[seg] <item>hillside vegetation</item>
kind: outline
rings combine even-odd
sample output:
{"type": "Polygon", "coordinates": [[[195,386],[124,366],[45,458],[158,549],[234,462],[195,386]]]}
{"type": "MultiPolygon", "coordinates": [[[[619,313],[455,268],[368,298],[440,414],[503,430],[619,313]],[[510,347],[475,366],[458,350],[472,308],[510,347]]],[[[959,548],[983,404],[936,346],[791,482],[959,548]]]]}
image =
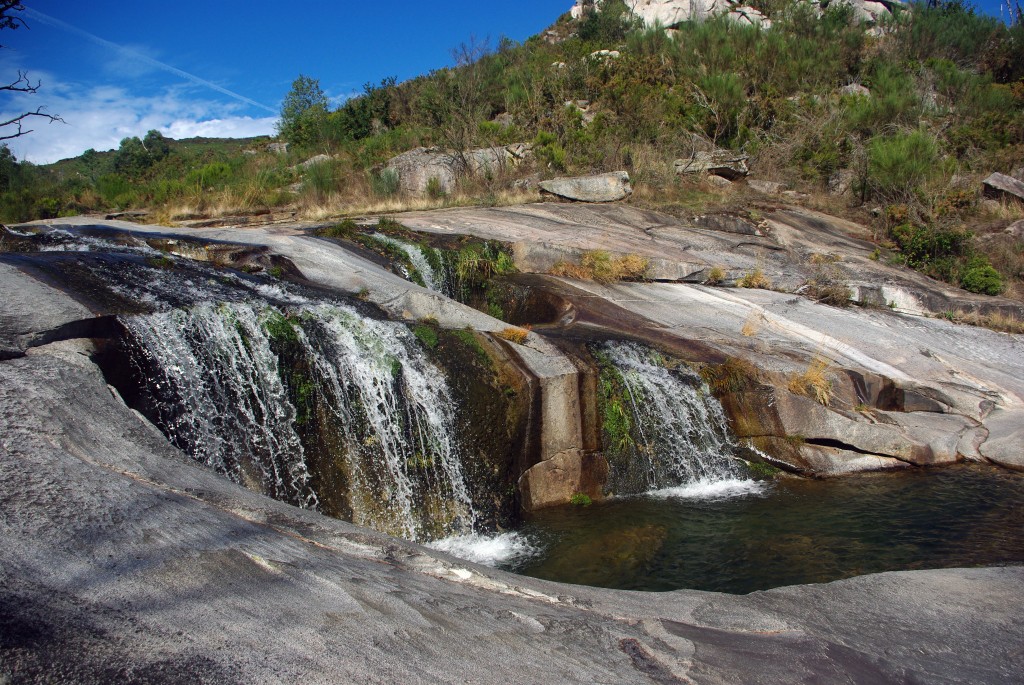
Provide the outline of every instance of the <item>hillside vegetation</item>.
{"type": "Polygon", "coordinates": [[[521,179],[597,171],[629,170],[636,191],[630,202],[678,212],[737,207],[750,198],[740,190],[721,191],[674,173],[672,160],[690,156],[697,146],[711,144],[749,154],[752,176],[777,181],[805,194],[793,200],[874,223],[881,248],[913,268],[977,292],[1020,296],[1024,265],[1022,241],[1001,232],[1009,220],[1024,216],[1019,202],[981,202],[980,181],[992,171],[1008,173],[1024,164],[1024,23],[1007,24],[979,14],[959,0],[914,8],[877,27],[857,23],[849,6],[830,6],[820,18],[808,3],[765,0],[757,5],[773,22],[768,31],[722,19],[683,24],[674,32],[640,28],[620,1],[576,21],[563,17],[545,34],[519,44],[503,39],[493,47],[471,43],[455,50],[455,65],[403,83],[367,84],[364,94],[332,110],[314,77],[300,76],[282,107],[281,136],[291,144],[286,155],[265,151],[267,141],[168,141],[153,131],[143,140],[127,138],[116,152],[87,154],[39,168],[0,155],[0,219],[14,221],[101,210],[148,208],[166,220],[288,207],[307,216],[327,216],[456,203],[498,203],[531,198],[521,179]],[[502,173],[467,179],[450,195],[435,188],[426,198],[402,198],[394,175],[382,170],[389,157],[421,145],[460,150],[520,142],[533,143],[533,163],[502,173]],[[850,188],[843,196],[827,194],[842,178],[850,188]],[[331,159],[302,168],[298,164],[319,153],[331,159]],[[870,96],[843,86],[864,85],[870,96]],[[618,56],[594,55],[601,50],[617,50],[618,56]]]}

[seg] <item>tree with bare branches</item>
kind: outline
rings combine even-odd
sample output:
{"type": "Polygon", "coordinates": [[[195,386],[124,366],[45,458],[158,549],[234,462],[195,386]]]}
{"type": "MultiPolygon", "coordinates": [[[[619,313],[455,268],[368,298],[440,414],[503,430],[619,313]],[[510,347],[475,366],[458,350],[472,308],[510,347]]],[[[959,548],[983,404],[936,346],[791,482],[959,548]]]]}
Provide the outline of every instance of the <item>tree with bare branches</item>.
{"type": "MultiPolygon", "coordinates": [[[[35,110],[24,112],[4,121],[0,121],[0,141],[9,140],[31,133],[33,129],[25,129],[28,122],[39,118],[47,120],[51,123],[64,121],[60,116],[47,113],[44,106],[39,106],[35,110]]],[[[0,29],[15,29],[28,26],[22,17],[17,13],[25,10],[23,3],[18,0],[0,0],[0,29]]],[[[41,81],[32,81],[26,72],[19,70],[17,78],[13,81],[0,86],[0,91],[35,94],[41,86],[41,81]]]]}

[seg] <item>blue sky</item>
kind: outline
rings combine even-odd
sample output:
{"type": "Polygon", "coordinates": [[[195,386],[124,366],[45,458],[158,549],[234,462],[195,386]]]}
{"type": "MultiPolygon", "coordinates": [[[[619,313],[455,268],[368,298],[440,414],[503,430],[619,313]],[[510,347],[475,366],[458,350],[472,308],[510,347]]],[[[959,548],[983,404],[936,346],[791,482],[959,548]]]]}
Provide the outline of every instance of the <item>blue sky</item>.
{"type": "MultiPolygon", "coordinates": [[[[286,3],[257,0],[211,0],[198,4],[145,0],[24,0],[29,28],[0,32],[0,76],[15,78],[18,69],[29,72],[30,79],[43,81],[41,91],[32,97],[0,93],[0,116],[45,106],[49,112],[62,115],[67,124],[33,121],[35,133],[8,142],[16,157],[42,164],[77,155],[90,147],[100,150],[115,148],[122,138],[155,129],[177,139],[196,135],[234,137],[270,134],[282,99],[299,73],[318,78],[324,91],[339,103],[364,85],[394,75],[401,81],[451,63],[451,49],[474,36],[495,45],[502,34],[518,41],[542,31],[572,6],[574,0],[518,0],[503,2],[474,0],[374,2],[308,0],[286,3]]],[[[998,15],[1000,0],[983,0],[975,4],[983,11],[998,15]]]]}
{"type": "Polygon", "coordinates": [[[299,73],[318,78],[326,94],[338,102],[362,89],[362,84],[393,76],[404,80],[451,63],[451,49],[474,36],[495,45],[502,34],[518,41],[542,31],[572,6],[574,0],[517,0],[513,2],[452,1],[444,2],[363,2],[310,0],[286,3],[257,0],[208,0],[202,3],[107,0],[24,0],[29,28],[0,32],[0,76],[15,78],[19,68],[43,84],[35,96],[0,95],[0,115],[45,105],[48,112],[60,114],[68,124],[33,121],[34,134],[8,142],[17,157],[41,164],[76,155],[90,147],[100,150],[115,148],[123,137],[157,129],[176,139],[195,135],[242,136],[270,133],[282,99],[299,73]]]}

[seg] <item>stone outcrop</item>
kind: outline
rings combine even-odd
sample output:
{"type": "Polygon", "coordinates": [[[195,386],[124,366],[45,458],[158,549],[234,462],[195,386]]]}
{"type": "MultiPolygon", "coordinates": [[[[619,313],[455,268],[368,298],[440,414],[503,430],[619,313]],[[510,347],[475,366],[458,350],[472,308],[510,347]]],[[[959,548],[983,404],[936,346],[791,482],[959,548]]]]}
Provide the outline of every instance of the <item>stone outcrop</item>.
{"type": "Polygon", "coordinates": [[[1010,197],[1019,200],[1024,200],[1024,181],[1019,180],[1011,176],[996,172],[988,176],[983,182],[984,191],[987,196],[995,198],[1006,197],[1010,197]]]}
{"type": "Polygon", "coordinates": [[[447,193],[454,191],[458,179],[465,174],[481,175],[502,173],[517,166],[532,157],[532,146],[527,143],[470,150],[462,154],[453,151],[436,148],[417,148],[398,155],[388,161],[385,168],[396,174],[402,191],[414,195],[426,194],[433,181],[440,192],[447,193]]]}
{"type": "Polygon", "coordinates": [[[674,162],[675,172],[680,175],[704,173],[732,180],[744,177],[750,172],[746,162],[748,157],[742,154],[721,149],[715,149],[710,151],[696,151],[690,159],[679,159],[674,162]]]}
{"type": "Polygon", "coordinates": [[[612,202],[624,199],[632,193],[628,173],[623,171],[602,174],[577,177],[564,177],[541,181],[539,185],[542,190],[553,195],[566,199],[585,202],[612,202]]]}
{"type": "MultiPolygon", "coordinates": [[[[728,0],[709,0],[705,2],[698,0],[636,0],[626,3],[634,15],[649,28],[657,25],[668,29],[686,21],[701,20],[724,14],[742,23],[755,24],[769,24],[762,13],[756,9],[739,2],[732,2],[728,0]]],[[[571,16],[576,19],[582,18],[588,10],[600,9],[601,0],[577,0],[571,11],[571,16]]]]}
{"type": "Polygon", "coordinates": [[[576,261],[589,250],[601,247],[613,256],[635,254],[649,259],[648,278],[703,283],[715,267],[728,284],[760,268],[779,292],[745,289],[697,288],[681,284],[623,284],[603,286],[587,282],[560,283],[558,293],[570,306],[569,326],[595,326],[646,338],[652,344],[680,349],[685,358],[720,364],[728,356],[750,363],[751,373],[764,373],[761,390],[724,398],[738,435],[753,442],[791,471],[819,475],[947,463],[961,459],[986,460],[1013,467],[1006,446],[1016,440],[1011,415],[1024,426],[1024,386],[1013,378],[1024,370],[1014,358],[1014,337],[932,319],[904,319],[905,315],[994,308],[1016,318],[1024,317],[1020,303],[967,293],[871,259],[874,245],[855,236],[869,236],[868,228],[806,210],[780,210],[755,223],[738,216],[710,215],[683,222],[655,213],[614,206],[533,205],[519,208],[446,210],[405,215],[402,222],[413,229],[447,234],[469,232],[477,237],[514,243],[516,264],[524,271],[547,273],[559,262],[576,261]],[[842,255],[833,265],[858,301],[882,306],[872,309],[837,309],[792,296],[820,270],[808,255],[842,255]],[[791,379],[802,375],[820,354],[828,359],[826,376],[835,399],[828,407],[788,390],[791,379]],[[963,356],[968,347],[990,362],[963,356]]]}
{"type": "Polygon", "coordinates": [[[400,190],[415,195],[425,194],[432,182],[440,192],[449,193],[454,190],[457,180],[465,171],[465,161],[455,153],[435,148],[427,148],[419,147],[396,156],[388,161],[385,168],[398,176],[400,190]]]}
{"type": "Polygon", "coordinates": [[[786,188],[785,184],[778,182],[766,180],[747,178],[747,185],[759,193],[773,195],[781,193],[786,188]]]}
{"type": "MultiPolygon", "coordinates": [[[[642,21],[646,28],[657,26],[669,29],[687,21],[700,21],[723,15],[739,23],[770,28],[771,22],[756,8],[735,0],[630,0],[625,3],[636,18],[642,21]]],[[[883,0],[878,2],[870,0],[838,0],[839,3],[852,6],[855,19],[862,22],[876,23],[881,19],[892,15],[894,7],[906,7],[905,3],[895,0],[883,0]]],[[[577,0],[570,11],[573,19],[581,19],[588,11],[599,10],[603,0],[577,0]]],[[[813,2],[820,12],[831,3],[827,0],[813,2]]]]}
{"type": "Polygon", "coordinates": [[[307,170],[312,167],[317,165],[326,163],[332,161],[332,156],[325,154],[318,154],[296,165],[296,169],[301,170],[307,170]]]}

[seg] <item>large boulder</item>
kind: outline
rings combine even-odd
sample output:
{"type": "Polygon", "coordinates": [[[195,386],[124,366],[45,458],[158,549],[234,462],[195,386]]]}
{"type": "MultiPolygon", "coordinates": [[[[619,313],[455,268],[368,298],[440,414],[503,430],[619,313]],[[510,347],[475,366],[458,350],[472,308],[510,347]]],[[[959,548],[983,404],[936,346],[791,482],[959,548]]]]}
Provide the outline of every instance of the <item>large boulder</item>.
{"type": "Polygon", "coordinates": [[[679,159],[674,162],[675,171],[677,174],[706,173],[731,180],[735,180],[746,176],[749,171],[746,161],[748,157],[743,154],[721,149],[717,149],[710,151],[697,151],[688,159],[679,159]]]}
{"type": "Polygon", "coordinates": [[[521,143],[470,150],[460,154],[454,151],[435,148],[417,148],[401,154],[388,161],[386,167],[398,176],[400,190],[413,195],[422,195],[427,193],[432,179],[436,179],[438,191],[445,193],[452,193],[459,177],[465,174],[480,175],[502,173],[521,164],[532,157],[532,145],[521,143]]]}
{"type": "Polygon", "coordinates": [[[564,177],[543,181],[539,184],[542,191],[570,200],[588,202],[611,202],[623,199],[632,193],[628,173],[624,171],[618,171],[602,174],[577,177],[564,177]]]}
{"type": "Polygon", "coordinates": [[[987,196],[998,198],[1003,197],[1012,197],[1020,200],[1024,200],[1024,182],[1010,176],[998,172],[990,175],[983,181],[984,191],[987,196]]]}
{"type": "MultiPolygon", "coordinates": [[[[722,14],[729,14],[736,9],[738,17],[742,10],[761,15],[758,11],[739,3],[726,0],[706,0],[702,2],[689,0],[636,0],[627,4],[634,16],[641,20],[646,27],[660,26],[670,28],[686,21],[705,19],[722,14]]],[[[577,0],[571,11],[573,18],[579,19],[592,9],[599,9],[604,0],[577,0]]]]}
{"type": "Polygon", "coordinates": [[[401,154],[389,160],[385,168],[397,174],[400,190],[417,196],[428,192],[432,179],[436,179],[437,189],[448,194],[454,190],[457,179],[465,171],[465,161],[455,153],[435,148],[419,147],[401,154]]]}
{"type": "Polygon", "coordinates": [[[464,153],[464,157],[469,173],[474,175],[495,174],[503,173],[518,166],[532,157],[532,145],[527,143],[520,143],[503,146],[498,146],[476,149],[464,153]]]}

